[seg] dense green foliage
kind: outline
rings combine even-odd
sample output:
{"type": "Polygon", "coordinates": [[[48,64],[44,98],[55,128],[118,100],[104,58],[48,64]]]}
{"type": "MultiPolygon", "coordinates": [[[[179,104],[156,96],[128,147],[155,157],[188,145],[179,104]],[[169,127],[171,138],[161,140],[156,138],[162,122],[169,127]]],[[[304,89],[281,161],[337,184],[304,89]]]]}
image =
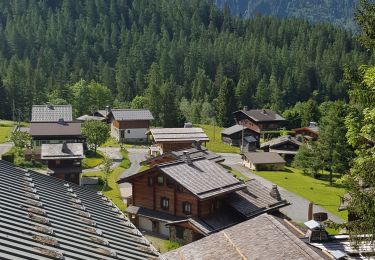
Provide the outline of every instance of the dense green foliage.
{"type": "MultiPolygon", "coordinates": [[[[309,100],[314,90],[316,102],[346,98],[346,87],[343,81],[342,68],[345,63],[353,68],[369,62],[370,54],[362,50],[352,38],[351,34],[327,24],[312,25],[300,20],[283,20],[267,17],[256,17],[247,21],[233,17],[226,11],[220,11],[209,1],[163,0],[159,1],[103,0],[94,1],[52,0],[47,1],[5,0],[0,2],[0,83],[0,118],[11,118],[14,111],[20,111],[25,119],[29,118],[31,105],[51,101],[67,102],[77,104],[91,99],[85,95],[88,88],[83,87],[74,92],[70,87],[82,79],[88,82],[99,82],[110,90],[110,100],[104,98],[105,102],[118,107],[131,106],[148,106],[156,118],[155,123],[166,126],[177,125],[191,115],[182,113],[179,109],[182,98],[194,105],[196,123],[210,121],[214,116],[210,111],[225,77],[235,85],[236,108],[247,105],[251,108],[258,107],[269,107],[281,111],[292,106],[297,102],[309,100]],[[166,111],[172,111],[171,116],[166,116],[166,111]],[[138,95],[137,102],[131,102],[138,95]],[[161,106],[167,101],[172,103],[161,106]],[[198,111],[206,112],[203,116],[198,111]]],[[[81,112],[88,113],[93,104],[86,105],[81,112]]]]}
{"type": "Polygon", "coordinates": [[[91,120],[84,122],[82,125],[82,134],[84,135],[89,146],[96,154],[97,148],[97,147],[105,143],[106,141],[110,136],[109,129],[108,125],[104,122],[99,121],[95,120],[91,120]]]}
{"type": "Polygon", "coordinates": [[[355,29],[355,24],[353,20],[354,13],[358,0],[286,0],[260,0],[256,1],[252,0],[215,0],[215,3],[219,6],[223,8],[226,6],[230,8],[231,14],[238,15],[245,17],[251,17],[259,13],[261,14],[282,17],[296,17],[315,22],[328,22],[351,29],[355,29]]]}

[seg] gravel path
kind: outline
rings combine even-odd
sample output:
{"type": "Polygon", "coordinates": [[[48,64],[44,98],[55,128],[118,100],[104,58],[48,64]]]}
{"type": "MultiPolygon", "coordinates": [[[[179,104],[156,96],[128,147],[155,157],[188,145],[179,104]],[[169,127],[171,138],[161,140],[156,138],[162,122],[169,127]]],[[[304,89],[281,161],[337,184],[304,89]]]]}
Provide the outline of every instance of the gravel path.
{"type": "MultiPolygon", "coordinates": [[[[281,187],[278,187],[280,193],[282,197],[292,204],[279,210],[293,220],[297,222],[307,222],[307,216],[309,201],[304,198],[281,187]]],[[[241,164],[242,160],[240,155],[238,154],[220,153],[225,159],[223,164],[227,165],[237,170],[249,178],[255,179],[271,190],[273,183],[253,173],[249,169],[242,166],[241,164]]],[[[314,212],[327,212],[330,219],[337,223],[341,223],[345,221],[339,217],[328,212],[323,208],[314,204],[314,212]]]]}

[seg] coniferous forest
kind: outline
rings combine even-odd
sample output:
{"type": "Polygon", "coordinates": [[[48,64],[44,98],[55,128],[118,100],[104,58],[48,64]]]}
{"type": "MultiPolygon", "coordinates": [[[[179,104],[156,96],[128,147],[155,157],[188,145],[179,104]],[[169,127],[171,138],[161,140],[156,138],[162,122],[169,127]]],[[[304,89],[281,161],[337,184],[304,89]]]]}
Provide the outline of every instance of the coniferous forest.
{"type": "MultiPolygon", "coordinates": [[[[207,123],[226,107],[227,113],[246,105],[252,108],[271,108],[281,113],[303,102],[313,101],[319,104],[328,100],[347,100],[347,87],[343,78],[344,68],[356,68],[361,64],[374,62],[374,57],[358,43],[351,33],[327,24],[314,24],[296,19],[282,19],[260,16],[247,19],[232,17],[229,9],[219,10],[212,1],[192,0],[162,0],[158,1],[136,0],[99,0],[95,1],[57,0],[20,0],[16,1],[2,0],[0,6],[0,118],[28,120],[32,104],[55,103],[70,103],[77,106],[76,114],[89,113],[107,104],[116,107],[147,107],[153,112],[155,125],[178,126],[185,120],[207,123]]],[[[230,123],[217,121],[224,126],[230,123]]]]}

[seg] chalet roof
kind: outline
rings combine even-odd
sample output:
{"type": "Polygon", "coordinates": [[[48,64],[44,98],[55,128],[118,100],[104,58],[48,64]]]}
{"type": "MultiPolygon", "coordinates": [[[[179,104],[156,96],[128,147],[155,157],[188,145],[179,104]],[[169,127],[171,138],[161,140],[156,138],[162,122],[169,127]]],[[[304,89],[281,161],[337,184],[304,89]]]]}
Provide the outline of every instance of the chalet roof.
{"type": "Polygon", "coordinates": [[[249,143],[257,142],[257,139],[252,136],[245,136],[244,138],[244,142],[245,140],[248,144],[249,143]]]}
{"type": "Polygon", "coordinates": [[[149,110],[145,109],[112,109],[111,112],[115,120],[121,121],[125,121],[132,120],[132,121],[137,120],[153,120],[154,118],[149,110]]]}
{"type": "Polygon", "coordinates": [[[82,143],[64,143],[62,144],[42,144],[41,149],[41,159],[47,160],[54,159],[81,159],[85,158],[84,154],[83,145],[82,143]]]}
{"type": "Polygon", "coordinates": [[[0,198],[1,202],[0,219],[0,257],[7,259],[99,259],[145,259],[155,258],[159,255],[155,250],[136,228],[121,212],[113,203],[99,193],[59,179],[43,174],[15,167],[9,163],[0,160],[0,198]]]}
{"type": "Polygon", "coordinates": [[[30,125],[30,135],[33,136],[81,136],[81,122],[69,122],[59,123],[55,122],[51,123],[45,122],[32,122],[30,125]]]}
{"type": "Polygon", "coordinates": [[[84,115],[79,117],[78,116],[77,120],[82,121],[96,120],[97,121],[103,121],[106,119],[100,116],[96,116],[84,115]]]}
{"type": "Polygon", "coordinates": [[[193,226],[194,226],[196,230],[200,233],[205,236],[209,235],[214,230],[203,221],[201,219],[197,218],[189,218],[185,219],[168,223],[167,226],[172,225],[174,225],[182,223],[188,223],[193,226]]]}
{"type": "Polygon", "coordinates": [[[239,132],[242,132],[242,130],[246,129],[244,126],[237,124],[235,125],[234,125],[230,127],[226,128],[221,131],[221,134],[227,135],[231,135],[239,132]]]}
{"type": "Polygon", "coordinates": [[[258,180],[252,179],[245,183],[246,185],[246,189],[237,191],[230,194],[226,200],[229,205],[239,212],[245,217],[248,218],[253,217],[260,214],[272,211],[279,208],[289,205],[289,203],[285,200],[278,200],[274,198],[270,195],[270,190],[265,187],[258,180]]]}
{"type": "Polygon", "coordinates": [[[279,154],[271,152],[244,152],[243,155],[251,162],[255,164],[264,164],[281,163],[285,163],[285,161],[279,154]]]}
{"type": "Polygon", "coordinates": [[[208,137],[205,133],[202,128],[153,128],[155,129],[150,129],[148,133],[152,135],[155,142],[181,142],[185,141],[189,142],[198,141],[209,141],[208,137]]]}
{"type": "MultiPolygon", "coordinates": [[[[186,189],[201,199],[205,199],[237,190],[245,188],[245,185],[234,177],[228,171],[218,164],[204,158],[190,158],[191,162],[188,162],[184,159],[158,165],[144,172],[143,173],[156,169],[158,169],[181,185],[186,189]]],[[[122,183],[138,176],[142,173],[137,173],[118,180],[118,183],[122,183]]]]}
{"type": "Polygon", "coordinates": [[[205,147],[201,146],[198,148],[194,147],[186,149],[182,149],[174,151],[169,152],[178,158],[182,158],[184,154],[184,152],[187,152],[190,156],[192,158],[204,157],[205,158],[212,161],[219,162],[224,161],[224,158],[220,155],[210,151],[205,147]]]}
{"type": "Polygon", "coordinates": [[[62,119],[65,121],[72,121],[72,106],[70,105],[33,105],[32,108],[31,122],[56,122],[60,119],[62,119]]]}
{"type": "Polygon", "coordinates": [[[277,138],[271,140],[263,143],[259,146],[262,148],[263,148],[267,147],[272,148],[275,146],[281,145],[285,143],[292,143],[298,146],[300,146],[303,144],[300,142],[295,138],[289,135],[285,135],[287,136],[281,136],[277,138]]]}
{"type": "Polygon", "coordinates": [[[256,122],[261,122],[280,121],[285,121],[285,119],[281,116],[275,112],[269,109],[254,109],[250,110],[240,110],[233,113],[242,113],[244,114],[256,122]]]}
{"type": "Polygon", "coordinates": [[[282,224],[271,215],[264,214],[246,221],[179,248],[175,250],[166,253],[161,256],[167,259],[183,259],[187,260],[192,259],[210,260],[229,259],[273,259],[277,260],[286,259],[312,260],[319,259],[323,259],[320,255],[315,252],[307,245],[298,238],[282,224]]]}
{"type": "Polygon", "coordinates": [[[129,205],[126,209],[127,213],[145,217],[155,220],[170,222],[178,221],[186,219],[186,218],[173,215],[165,212],[157,211],[142,207],[135,206],[133,205],[129,205]]]}
{"type": "Polygon", "coordinates": [[[297,128],[291,130],[295,131],[302,130],[306,130],[314,133],[317,134],[319,133],[319,128],[317,123],[315,122],[311,122],[310,121],[309,126],[305,127],[297,128]]]}

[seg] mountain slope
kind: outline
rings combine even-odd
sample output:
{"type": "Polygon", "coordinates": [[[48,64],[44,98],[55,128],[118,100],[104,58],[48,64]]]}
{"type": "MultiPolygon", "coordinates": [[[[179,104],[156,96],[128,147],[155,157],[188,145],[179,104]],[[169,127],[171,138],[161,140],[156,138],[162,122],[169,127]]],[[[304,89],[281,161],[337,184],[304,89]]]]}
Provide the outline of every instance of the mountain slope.
{"type": "Polygon", "coordinates": [[[215,0],[216,5],[222,8],[227,5],[230,9],[232,14],[247,17],[251,17],[259,13],[261,14],[282,17],[295,17],[304,19],[315,22],[329,22],[350,29],[355,29],[353,18],[358,0],[275,0],[215,0]]]}

